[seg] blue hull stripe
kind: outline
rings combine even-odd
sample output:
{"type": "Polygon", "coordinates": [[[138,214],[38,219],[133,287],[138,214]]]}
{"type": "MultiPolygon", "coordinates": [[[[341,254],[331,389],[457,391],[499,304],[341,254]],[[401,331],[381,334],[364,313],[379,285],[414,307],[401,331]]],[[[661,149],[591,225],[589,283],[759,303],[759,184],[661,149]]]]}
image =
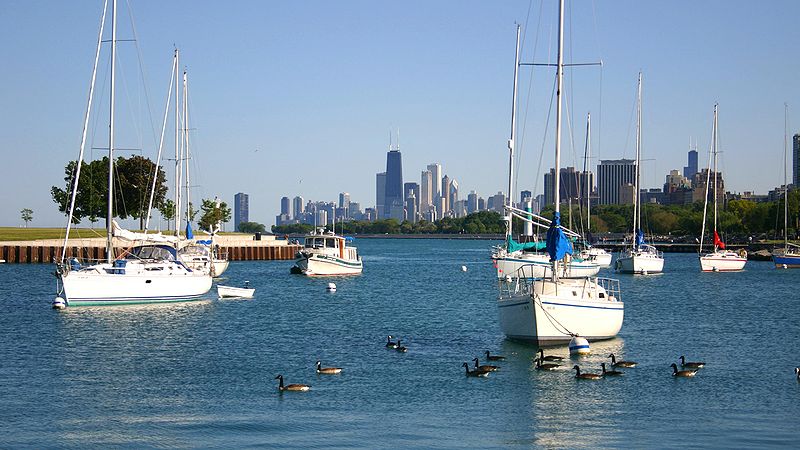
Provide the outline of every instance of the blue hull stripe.
{"type": "MultiPolygon", "coordinates": [[[[541,302],[544,304],[559,306],[575,307],[580,308],[601,309],[606,310],[623,311],[623,308],[619,307],[607,307],[584,305],[576,305],[559,303],[551,302],[541,302]]],[[[497,306],[501,308],[519,306],[531,303],[530,301],[525,301],[511,304],[501,305],[497,306]]]]}

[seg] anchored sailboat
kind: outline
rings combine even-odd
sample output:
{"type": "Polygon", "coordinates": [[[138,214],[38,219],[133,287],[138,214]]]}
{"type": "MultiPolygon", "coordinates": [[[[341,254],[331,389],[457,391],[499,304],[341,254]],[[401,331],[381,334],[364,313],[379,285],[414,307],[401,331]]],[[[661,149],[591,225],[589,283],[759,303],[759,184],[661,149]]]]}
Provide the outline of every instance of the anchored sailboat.
{"type": "Polygon", "coordinates": [[[717,229],[718,187],[718,179],[719,175],[717,169],[718,139],[717,127],[718,121],[718,105],[714,104],[714,110],[712,132],[712,140],[710,150],[710,156],[713,160],[713,189],[712,193],[714,206],[713,217],[713,251],[703,255],[703,242],[705,234],[706,216],[711,178],[712,164],[709,164],[706,183],[703,224],[701,234],[699,251],[701,252],[699,258],[702,272],[709,272],[738,271],[743,269],[747,261],[747,254],[745,250],[734,252],[727,249],[724,243],[720,238],[717,229]]]}
{"type": "Polygon", "coordinates": [[[615,267],[621,273],[645,274],[662,273],[664,262],[663,253],[659,251],[652,245],[645,242],[644,234],[641,224],[640,169],[641,163],[641,105],[642,75],[640,71],[638,79],[637,96],[636,156],[636,170],[633,197],[633,233],[630,247],[621,252],[617,259],[615,267]]]}
{"type": "Polygon", "coordinates": [[[788,164],[787,160],[788,152],[787,148],[788,132],[788,105],[785,105],[785,125],[784,148],[784,193],[783,197],[784,209],[784,248],[782,249],[773,251],[773,262],[777,268],[800,268],[800,246],[788,242],[788,196],[789,192],[788,187],[787,170],[788,164]]]}
{"type": "MultiPolygon", "coordinates": [[[[114,254],[114,241],[115,233],[124,239],[136,240],[139,236],[120,232],[114,225],[113,215],[115,127],[116,37],[116,23],[117,15],[116,0],[112,0],[111,29],[111,59],[108,161],[109,159],[106,261],[85,265],[76,259],[66,260],[66,252],[80,175],[80,169],[83,158],[102,38],[108,2],[104,6],[100,29],[88,103],[68,218],[63,250],[56,272],[59,282],[57,289],[59,297],[53,302],[53,307],[152,303],[183,301],[197,299],[209,291],[212,281],[209,275],[191,269],[178,260],[173,240],[166,237],[164,243],[133,246],[118,256],[114,254]]],[[[143,235],[148,243],[157,238],[153,235],[143,235]]]]}
{"type": "MultiPolygon", "coordinates": [[[[541,345],[564,343],[578,335],[589,340],[605,339],[615,337],[623,325],[624,305],[620,298],[619,281],[605,278],[587,277],[576,279],[559,279],[560,267],[572,252],[572,246],[560,224],[560,171],[563,59],[564,1],[559,1],[559,31],[557,75],[557,105],[555,143],[555,213],[547,234],[546,248],[551,262],[551,268],[546,278],[529,278],[524,276],[508,277],[499,281],[498,309],[501,328],[508,338],[531,342],[541,345]]],[[[517,30],[517,68],[519,64],[519,48],[520,26],[517,30]]],[[[517,73],[515,69],[515,87],[517,73]]],[[[525,270],[525,265],[518,270],[525,270]]]]}
{"type": "MultiPolygon", "coordinates": [[[[591,246],[590,239],[584,239],[585,247],[580,253],[581,258],[595,263],[601,268],[607,268],[611,266],[612,258],[612,254],[601,248],[591,246]]],[[[584,173],[587,173],[587,165],[591,160],[591,114],[587,112],[587,125],[585,149],[584,162],[584,173]]],[[[592,187],[591,183],[587,183],[586,202],[586,212],[587,216],[586,231],[588,237],[591,237],[591,201],[592,187]]]]}

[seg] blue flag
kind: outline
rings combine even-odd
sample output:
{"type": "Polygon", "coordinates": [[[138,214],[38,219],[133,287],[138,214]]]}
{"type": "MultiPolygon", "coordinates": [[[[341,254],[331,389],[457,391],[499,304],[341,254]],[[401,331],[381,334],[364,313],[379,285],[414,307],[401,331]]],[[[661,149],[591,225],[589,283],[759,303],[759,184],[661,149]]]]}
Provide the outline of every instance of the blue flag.
{"type": "Polygon", "coordinates": [[[547,233],[547,240],[546,247],[547,251],[550,256],[550,261],[557,261],[563,259],[566,254],[572,254],[573,252],[572,245],[565,235],[560,224],[560,213],[556,212],[552,223],[547,233]]]}
{"type": "Polygon", "coordinates": [[[191,225],[188,221],[187,223],[186,228],[186,238],[189,239],[193,239],[193,234],[191,225]]]}

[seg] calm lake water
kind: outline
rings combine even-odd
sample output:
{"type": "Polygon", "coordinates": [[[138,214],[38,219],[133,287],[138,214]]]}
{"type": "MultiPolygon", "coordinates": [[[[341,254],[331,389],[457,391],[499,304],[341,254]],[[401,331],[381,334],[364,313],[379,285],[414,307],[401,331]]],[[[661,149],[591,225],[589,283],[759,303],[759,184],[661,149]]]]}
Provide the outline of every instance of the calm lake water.
{"type": "MultiPolygon", "coordinates": [[[[496,288],[487,241],[356,239],[366,267],[362,276],[337,279],[312,279],[289,274],[290,261],[232,263],[222,284],[238,285],[248,279],[256,290],[255,300],[209,300],[164,306],[50,309],[55,283],[50,265],[1,265],[0,279],[0,447],[120,447],[442,448],[557,447],[731,447],[796,446],[800,439],[800,387],[793,370],[800,365],[800,270],[774,270],[769,262],[750,262],[742,273],[700,273],[695,254],[667,254],[664,275],[620,276],[627,315],[619,338],[592,344],[593,355],[576,360],[584,369],[597,370],[610,352],[640,364],[620,378],[595,381],[576,380],[571,370],[541,373],[532,368],[535,348],[506,341],[499,329],[495,302],[496,288]],[[487,350],[507,356],[501,370],[484,379],[465,378],[461,365],[487,350]],[[694,379],[673,379],[669,365],[682,355],[709,363],[694,379]],[[283,374],[287,382],[312,384],[310,393],[278,393],[276,375],[283,374]],[[384,348],[387,333],[400,337],[410,350],[405,355],[384,348]],[[339,376],[320,376],[314,372],[314,361],[345,368],[339,376]],[[336,281],[339,292],[325,292],[327,282],[336,281]]],[[[566,357],[565,346],[546,350],[566,357]]]]}

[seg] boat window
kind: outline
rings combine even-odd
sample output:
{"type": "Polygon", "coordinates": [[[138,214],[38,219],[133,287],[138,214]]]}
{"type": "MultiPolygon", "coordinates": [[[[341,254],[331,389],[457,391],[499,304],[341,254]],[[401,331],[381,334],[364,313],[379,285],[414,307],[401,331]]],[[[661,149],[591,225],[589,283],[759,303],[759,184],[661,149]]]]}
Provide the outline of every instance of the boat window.
{"type": "Polygon", "coordinates": [[[599,293],[599,298],[605,298],[605,294],[602,292],[599,293]]]}
{"type": "Polygon", "coordinates": [[[578,296],[578,295],[577,291],[572,290],[574,291],[572,291],[573,296],[578,296]]]}
{"type": "Polygon", "coordinates": [[[304,246],[307,248],[312,248],[314,239],[312,238],[307,238],[306,237],[304,246]]]}
{"type": "Polygon", "coordinates": [[[335,239],[331,238],[327,238],[326,241],[326,247],[331,248],[336,248],[336,246],[335,239]]]}

